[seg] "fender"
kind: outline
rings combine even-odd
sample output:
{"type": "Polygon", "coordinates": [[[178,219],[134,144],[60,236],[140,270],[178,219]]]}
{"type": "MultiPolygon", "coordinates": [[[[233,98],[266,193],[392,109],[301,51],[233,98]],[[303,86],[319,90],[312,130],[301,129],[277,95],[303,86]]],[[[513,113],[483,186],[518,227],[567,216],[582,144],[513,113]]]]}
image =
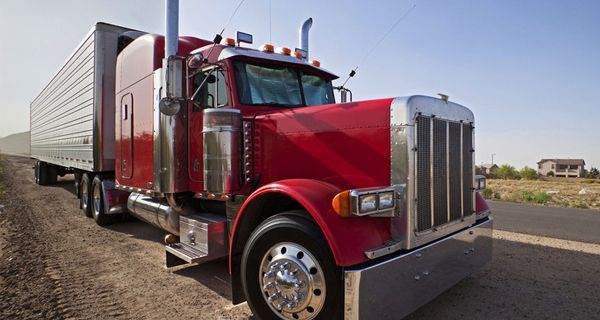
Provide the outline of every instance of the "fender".
{"type": "Polygon", "coordinates": [[[390,239],[390,218],[354,217],[343,218],[336,214],[331,203],[334,196],[343,190],[331,184],[321,181],[309,179],[289,179],[268,184],[258,189],[246,200],[234,222],[230,244],[230,257],[235,255],[236,241],[245,241],[245,239],[238,239],[239,235],[240,224],[245,220],[246,215],[253,213],[248,210],[256,200],[272,194],[282,194],[294,200],[304,208],[320,228],[328,243],[337,265],[344,267],[361,263],[368,260],[364,252],[375,247],[380,246],[390,239]]]}
{"type": "Polygon", "coordinates": [[[479,192],[476,192],[476,210],[477,220],[482,219],[488,216],[491,212],[491,210],[485,199],[483,198],[479,192]]]}

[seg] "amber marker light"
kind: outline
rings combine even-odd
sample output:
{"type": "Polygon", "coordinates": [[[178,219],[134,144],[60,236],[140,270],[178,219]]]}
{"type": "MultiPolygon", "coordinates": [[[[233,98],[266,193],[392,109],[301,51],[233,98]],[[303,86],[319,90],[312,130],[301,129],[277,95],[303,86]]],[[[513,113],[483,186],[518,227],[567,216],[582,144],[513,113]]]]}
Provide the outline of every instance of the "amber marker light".
{"type": "Polygon", "coordinates": [[[316,67],[320,67],[321,64],[320,61],[316,60],[310,60],[310,64],[316,67]]]}
{"type": "Polygon", "coordinates": [[[275,53],[286,55],[291,55],[291,49],[284,47],[278,47],[275,51],[275,53]]]}
{"type": "Polygon", "coordinates": [[[352,215],[350,207],[350,190],[346,190],[337,194],[333,199],[332,201],[332,205],[334,209],[334,210],[339,216],[344,217],[349,217],[352,215]]]}
{"type": "Polygon", "coordinates": [[[221,42],[222,45],[235,46],[236,42],[235,39],[231,38],[223,38],[221,42]]]}
{"type": "Polygon", "coordinates": [[[297,52],[295,52],[293,53],[295,57],[299,59],[303,59],[304,58],[302,54],[303,53],[297,52]]]}
{"type": "Polygon", "coordinates": [[[259,49],[259,51],[269,53],[273,53],[274,51],[274,46],[270,44],[263,44],[259,49]]]}

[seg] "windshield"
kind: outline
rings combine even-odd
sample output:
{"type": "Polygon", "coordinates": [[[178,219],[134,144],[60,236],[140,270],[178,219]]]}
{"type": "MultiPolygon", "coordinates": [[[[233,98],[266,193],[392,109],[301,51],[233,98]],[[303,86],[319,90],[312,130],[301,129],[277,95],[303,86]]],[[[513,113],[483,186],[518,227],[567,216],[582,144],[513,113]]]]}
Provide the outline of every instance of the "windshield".
{"type": "Polygon", "coordinates": [[[302,70],[287,66],[280,66],[262,65],[237,61],[234,63],[238,94],[239,99],[241,104],[248,105],[275,105],[287,107],[295,107],[319,105],[335,103],[331,81],[325,79],[318,76],[304,73],[302,70]]]}

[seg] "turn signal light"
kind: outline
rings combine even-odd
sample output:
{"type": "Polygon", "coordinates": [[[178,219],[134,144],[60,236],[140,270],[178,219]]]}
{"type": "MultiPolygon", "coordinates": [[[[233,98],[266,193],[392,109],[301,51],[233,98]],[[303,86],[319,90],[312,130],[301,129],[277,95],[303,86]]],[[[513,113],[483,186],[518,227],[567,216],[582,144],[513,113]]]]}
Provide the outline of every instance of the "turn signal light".
{"type": "Polygon", "coordinates": [[[269,53],[273,53],[274,51],[274,46],[270,44],[263,44],[259,49],[259,51],[269,53]]]}
{"type": "Polygon", "coordinates": [[[339,216],[344,217],[350,217],[352,214],[350,206],[350,190],[346,190],[337,194],[333,199],[332,201],[332,205],[334,210],[339,216]]]}
{"type": "Polygon", "coordinates": [[[309,63],[314,66],[316,67],[320,67],[321,64],[320,63],[318,60],[310,60],[310,62],[309,63]]]}

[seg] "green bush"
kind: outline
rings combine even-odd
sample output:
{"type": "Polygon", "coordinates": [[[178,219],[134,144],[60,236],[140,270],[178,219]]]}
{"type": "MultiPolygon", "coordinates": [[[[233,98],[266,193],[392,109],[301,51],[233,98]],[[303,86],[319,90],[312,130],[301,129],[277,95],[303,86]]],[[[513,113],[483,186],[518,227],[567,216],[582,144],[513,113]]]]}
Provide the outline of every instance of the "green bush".
{"type": "Polygon", "coordinates": [[[584,209],[588,209],[590,207],[585,203],[577,203],[572,207],[584,209]]]}
{"type": "Polygon", "coordinates": [[[494,199],[499,199],[497,200],[501,199],[501,194],[499,192],[495,192],[493,196],[494,196],[494,199]]]}
{"type": "Polygon", "coordinates": [[[502,164],[495,172],[495,174],[498,178],[503,179],[512,179],[512,180],[521,178],[520,177],[520,173],[514,168],[516,167],[506,164],[502,164]]]}
{"type": "Polygon", "coordinates": [[[543,204],[548,202],[551,198],[552,197],[548,194],[544,192],[536,192],[534,196],[534,201],[539,204],[543,204]]]}
{"type": "Polygon", "coordinates": [[[530,191],[521,191],[520,194],[522,201],[529,202],[533,200],[534,198],[534,194],[530,191]]]}
{"type": "Polygon", "coordinates": [[[491,188],[487,188],[483,190],[482,191],[482,196],[486,199],[491,199],[493,195],[493,190],[491,188]]]}
{"type": "Polygon", "coordinates": [[[526,166],[522,168],[519,173],[522,179],[530,180],[534,180],[538,178],[537,171],[534,169],[527,166],[526,166]]]}
{"type": "Polygon", "coordinates": [[[597,179],[600,178],[600,170],[599,170],[596,168],[592,167],[588,172],[586,169],[585,175],[584,173],[585,178],[593,179],[597,179]]]}
{"type": "Polygon", "coordinates": [[[520,191],[514,191],[509,194],[506,199],[506,200],[514,202],[531,202],[534,198],[534,194],[530,191],[526,190],[522,190],[520,191]]]}

